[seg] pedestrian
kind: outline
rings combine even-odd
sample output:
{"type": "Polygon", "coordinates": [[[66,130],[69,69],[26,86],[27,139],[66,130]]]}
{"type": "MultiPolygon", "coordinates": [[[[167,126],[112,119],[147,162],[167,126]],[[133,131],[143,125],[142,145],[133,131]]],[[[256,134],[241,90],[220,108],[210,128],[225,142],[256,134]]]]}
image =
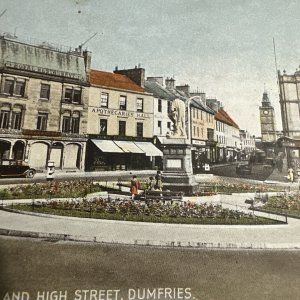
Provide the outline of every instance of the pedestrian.
{"type": "Polygon", "coordinates": [[[132,199],[133,200],[135,200],[136,195],[138,195],[140,187],[140,182],[138,180],[136,175],[133,175],[131,182],[130,191],[132,199]]]}
{"type": "Polygon", "coordinates": [[[153,176],[150,176],[147,183],[147,190],[151,191],[155,190],[155,181],[153,176]]]}
{"type": "Polygon", "coordinates": [[[157,171],[157,173],[155,177],[155,189],[161,191],[162,191],[163,184],[162,181],[162,176],[161,171],[157,171]]]}
{"type": "Polygon", "coordinates": [[[292,167],[291,166],[288,170],[288,180],[293,183],[294,181],[294,171],[292,167]]]}

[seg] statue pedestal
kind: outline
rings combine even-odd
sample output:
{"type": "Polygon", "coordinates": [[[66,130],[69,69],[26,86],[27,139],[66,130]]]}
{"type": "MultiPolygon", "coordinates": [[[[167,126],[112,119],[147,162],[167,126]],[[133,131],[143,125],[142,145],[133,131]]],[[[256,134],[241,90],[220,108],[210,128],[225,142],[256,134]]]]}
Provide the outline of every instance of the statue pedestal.
{"type": "Polygon", "coordinates": [[[195,180],[193,173],[191,155],[191,146],[186,138],[166,138],[163,142],[163,183],[164,189],[176,192],[183,192],[186,194],[192,194],[195,192],[197,192],[199,187],[195,180]]]}

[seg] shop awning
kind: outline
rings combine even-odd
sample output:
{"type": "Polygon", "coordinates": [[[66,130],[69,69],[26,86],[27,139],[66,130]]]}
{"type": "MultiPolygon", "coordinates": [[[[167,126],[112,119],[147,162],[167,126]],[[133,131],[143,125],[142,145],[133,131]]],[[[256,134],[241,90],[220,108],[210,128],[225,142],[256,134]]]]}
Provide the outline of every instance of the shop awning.
{"type": "Polygon", "coordinates": [[[144,154],[145,152],[138,147],[134,142],[130,141],[114,141],[115,144],[119,147],[125,152],[130,153],[139,153],[144,154]]]}
{"type": "Polygon", "coordinates": [[[150,142],[134,142],[137,146],[145,152],[146,156],[163,156],[163,154],[161,150],[160,150],[154,145],[150,142]]]}
{"type": "Polygon", "coordinates": [[[102,152],[117,153],[123,153],[124,151],[113,142],[114,141],[108,140],[99,140],[93,139],[91,140],[102,152]]]}

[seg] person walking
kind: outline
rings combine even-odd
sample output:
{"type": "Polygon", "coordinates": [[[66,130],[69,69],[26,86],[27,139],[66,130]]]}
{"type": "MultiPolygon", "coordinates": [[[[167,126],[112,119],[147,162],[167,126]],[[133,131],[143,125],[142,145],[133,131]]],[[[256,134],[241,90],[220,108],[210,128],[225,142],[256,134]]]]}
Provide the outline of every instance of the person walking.
{"type": "Polygon", "coordinates": [[[140,182],[138,180],[136,175],[133,175],[131,182],[130,191],[132,200],[135,200],[136,195],[138,195],[140,187],[140,182]]]}

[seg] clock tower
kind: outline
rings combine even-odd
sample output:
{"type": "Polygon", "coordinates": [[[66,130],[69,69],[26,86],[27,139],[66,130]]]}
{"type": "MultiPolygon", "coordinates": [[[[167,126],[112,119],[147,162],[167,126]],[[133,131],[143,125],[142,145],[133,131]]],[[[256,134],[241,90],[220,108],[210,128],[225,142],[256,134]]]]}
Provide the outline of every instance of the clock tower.
{"type": "Polygon", "coordinates": [[[274,107],[272,106],[267,92],[265,91],[264,91],[262,99],[262,103],[260,107],[259,106],[260,115],[261,133],[262,143],[272,143],[276,142],[277,138],[276,134],[275,115],[274,107]]]}

